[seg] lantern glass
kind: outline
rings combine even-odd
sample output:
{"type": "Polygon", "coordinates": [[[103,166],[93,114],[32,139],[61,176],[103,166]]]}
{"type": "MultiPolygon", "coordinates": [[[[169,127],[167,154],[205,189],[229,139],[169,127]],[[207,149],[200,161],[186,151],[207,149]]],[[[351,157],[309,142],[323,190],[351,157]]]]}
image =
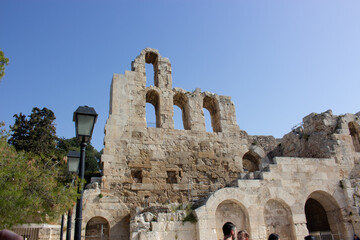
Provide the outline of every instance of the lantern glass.
{"type": "Polygon", "coordinates": [[[94,127],[97,117],[98,116],[94,108],[86,106],[81,106],[74,112],[73,121],[75,121],[76,133],[77,138],[81,141],[85,141],[86,142],[90,141],[94,127]]]}
{"type": "Polygon", "coordinates": [[[77,117],[78,124],[77,133],[78,136],[83,136],[90,137],[92,134],[93,127],[94,125],[94,121],[95,117],[90,115],[82,115],[78,114],[77,117]]]}
{"type": "Polygon", "coordinates": [[[80,153],[75,151],[70,151],[68,155],[67,164],[68,168],[68,172],[73,173],[77,173],[79,169],[80,157],[80,153]]]}

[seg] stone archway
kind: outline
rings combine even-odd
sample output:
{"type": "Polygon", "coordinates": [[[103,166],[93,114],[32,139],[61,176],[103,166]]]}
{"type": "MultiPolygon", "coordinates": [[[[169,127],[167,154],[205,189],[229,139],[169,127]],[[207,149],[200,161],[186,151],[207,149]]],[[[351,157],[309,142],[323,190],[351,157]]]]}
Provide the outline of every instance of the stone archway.
{"type": "Polygon", "coordinates": [[[325,192],[319,191],[311,193],[307,200],[304,207],[308,230],[311,235],[323,236],[322,239],[333,236],[331,237],[335,240],[342,239],[347,235],[346,232],[343,217],[341,213],[341,209],[335,199],[329,194],[325,192]]]}
{"type": "MultiPolygon", "coordinates": [[[[222,131],[220,117],[220,113],[218,100],[215,97],[211,96],[205,96],[203,99],[203,108],[209,111],[211,119],[211,123],[213,131],[214,132],[220,132],[222,131]]],[[[204,113],[203,111],[203,116],[205,116],[204,113]]]]}
{"type": "Polygon", "coordinates": [[[250,172],[254,172],[258,170],[259,170],[260,159],[258,155],[254,154],[255,153],[248,151],[243,157],[243,166],[244,170],[246,170],[250,172]]]}
{"type": "Polygon", "coordinates": [[[272,233],[276,233],[280,235],[282,240],[288,240],[295,239],[295,235],[294,226],[292,218],[292,214],[290,208],[284,202],[277,200],[271,199],[264,205],[264,219],[266,227],[267,237],[272,233]]]}
{"type": "MultiPolygon", "coordinates": [[[[161,122],[160,101],[160,97],[159,93],[155,90],[151,89],[153,90],[149,90],[146,94],[146,103],[150,103],[146,105],[148,108],[148,105],[152,105],[154,107],[155,113],[156,128],[160,128],[161,126],[161,122]]],[[[147,126],[147,127],[151,127],[148,124],[151,122],[148,122],[147,126]]],[[[147,112],[150,109],[146,109],[147,112]]],[[[146,120],[148,121],[148,119],[146,120]]]]}
{"type": "Polygon", "coordinates": [[[226,200],[222,202],[218,205],[218,206],[215,213],[216,223],[216,229],[217,239],[223,239],[223,237],[222,226],[227,222],[231,222],[235,224],[237,228],[238,232],[240,230],[246,230],[251,234],[249,231],[250,230],[248,213],[244,206],[241,204],[232,200],[226,200]]]}
{"type": "MultiPolygon", "coordinates": [[[[153,69],[152,74],[153,72],[153,76],[146,76],[147,80],[147,82],[150,82],[151,77],[153,77],[154,85],[154,86],[158,87],[159,85],[159,81],[158,72],[159,74],[158,60],[159,58],[158,53],[157,53],[153,51],[147,51],[145,54],[145,64],[152,64],[153,69]]],[[[147,71],[146,74],[148,73],[147,71]]]]}
{"type": "Polygon", "coordinates": [[[312,198],[310,198],[306,201],[305,208],[305,213],[307,221],[307,227],[309,232],[326,232],[331,231],[330,228],[326,212],[322,205],[319,202],[312,198]]]}
{"type": "Polygon", "coordinates": [[[254,145],[251,145],[248,151],[243,155],[242,160],[243,170],[246,172],[254,172],[263,169],[264,165],[268,165],[269,161],[263,149],[258,146],[254,145]]]}
{"type": "Polygon", "coordinates": [[[99,217],[92,217],[88,222],[86,226],[85,239],[86,240],[109,240],[110,231],[110,227],[108,222],[105,218],[99,217]]]}
{"type": "Polygon", "coordinates": [[[180,92],[176,92],[173,97],[173,101],[174,105],[175,105],[181,109],[183,125],[183,129],[187,130],[191,130],[190,115],[189,105],[188,98],[185,93],[180,92]]]}

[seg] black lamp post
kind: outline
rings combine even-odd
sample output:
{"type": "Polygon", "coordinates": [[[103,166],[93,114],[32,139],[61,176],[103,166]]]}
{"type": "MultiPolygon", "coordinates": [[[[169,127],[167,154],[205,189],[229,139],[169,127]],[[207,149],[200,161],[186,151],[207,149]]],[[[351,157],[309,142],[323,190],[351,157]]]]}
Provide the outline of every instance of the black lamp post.
{"type": "MultiPolygon", "coordinates": [[[[79,169],[80,156],[80,152],[74,151],[69,151],[67,157],[67,169],[69,173],[78,173],[79,169]]],[[[67,223],[66,240],[71,240],[72,216],[73,209],[69,209],[68,214],[67,223]]],[[[62,240],[62,238],[60,239],[62,240]]]]}
{"type": "Polygon", "coordinates": [[[80,182],[78,186],[78,192],[80,196],[77,201],[76,208],[75,229],[75,233],[74,240],[81,240],[82,209],[83,187],[84,174],[85,168],[85,149],[88,143],[91,139],[92,134],[97,117],[98,116],[94,108],[86,106],[80,106],[74,113],[73,117],[73,121],[75,121],[76,136],[81,142],[80,162],[79,167],[79,174],[80,182]]]}

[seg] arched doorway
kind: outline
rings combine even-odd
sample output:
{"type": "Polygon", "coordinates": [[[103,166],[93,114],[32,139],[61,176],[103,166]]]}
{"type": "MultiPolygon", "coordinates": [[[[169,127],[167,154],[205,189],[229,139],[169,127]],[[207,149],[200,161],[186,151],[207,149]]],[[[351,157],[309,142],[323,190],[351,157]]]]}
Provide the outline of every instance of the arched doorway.
{"type": "Polygon", "coordinates": [[[110,229],[109,224],[107,220],[101,217],[92,217],[88,222],[86,226],[85,239],[86,240],[109,240],[109,233],[110,229]]]}
{"type": "Polygon", "coordinates": [[[261,157],[259,155],[252,151],[250,151],[245,154],[244,153],[243,160],[243,169],[246,171],[250,172],[254,172],[258,170],[259,170],[259,166],[261,161],[261,157]]]}
{"type": "Polygon", "coordinates": [[[224,235],[223,237],[222,226],[227,222],[231,222],[235,224],[237,228],[238,232],[240,230],[247,230],[251,236],[249,225],[249,219],[247,211],[244,206],[237,202],[230,200],[226,200],[221,203],[218,206],[216,210],[216,229],[217,239],[223,239],[224,235]]]}
{"type": "Polygon", "coordinates": [[[307,223],[307,227],[310,233],[313,232],[327,232],[331,231],[330,228],[326,212],[322,205],[319,202],[312,198],[310,198],[306,201],[305,208],[305,212],[307,223]]]}
{"type": "Polygon", "coordinates": [[[264,210],[264,219],[266,227],[267,235],[268,237],[272,233],[276,233],[280,235],[282,240],[288,240],[295,239],[294,226],[292,218],[292,214],[290,208],[286,204],[281,202],[277,200],[270,199],[265,205],[264,210]]]}
{"type": "Polygon", "coordinates": [[[308,198],[305,204],[305,214],[307,222],[307,227],[310,234],[313,235],[318,236],[319,239],[332,239],[336,240],[345,238],[346,233],[345,226],[339,205],[331,195],[321,191],[318,191],[311,194],[308,198]]]}

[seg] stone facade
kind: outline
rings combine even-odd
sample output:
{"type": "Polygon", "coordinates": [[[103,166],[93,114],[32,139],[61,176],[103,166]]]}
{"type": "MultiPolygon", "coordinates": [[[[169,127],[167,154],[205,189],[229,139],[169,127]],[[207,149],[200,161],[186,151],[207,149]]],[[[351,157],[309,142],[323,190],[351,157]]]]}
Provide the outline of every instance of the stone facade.
{"type": "Polygon", "coordinates": [[[42,224],[25,224],[21,225],[17,225],[12,228],[12,231],[20,235],[25,239],[30,239],[30,240],[34,239],[41,240],[58,240],[60,237],[60,228],[62,228],[58,225],[42,224]]]}
{"type": "Polygon", "coordinates": [[[172,86],[171,65],[169,59],[160,56],[159,51],[145,48],[132,63],[132,69],[124,74],[113,74],[110,93],[110,113],[105,128],[105,146],[101,161],[103,172],[101,184],[85,191],[84,204],[83,235],[95,239],[153,240],[172,239],[222,239],[221,227],[227,221],[233,221],[239,229],[247,229],[251,239],[266,239],[267,235],[273,232],[279,233],[282,239],[302,239],[310,233],[325,236],[331,234],[334,239],[352,239],[353,232],[360,233],[359,219],[360,193],[360,125],[359,114],[333,115],[331,111],[319,114],[314,113],[305,117],[301,126],[294,129],[280,140],[270,136],[250,136],[237,125],[234,105],[229,97],[198,90],[191,92],[172,86]],[[148,127],[146,119],[146,102],[155,108],[156,128],[148,127]],[[174,104],[181,109],[184,130],[174,129],[174,104]],[[203,108],[210,112],[213,132],[206,132],[203,108]],[[154,76],[146,76],[146,63],[154,66],[154,76]],[[146,81],[151,81],[151,86],[147,87],[146,81]]]}

